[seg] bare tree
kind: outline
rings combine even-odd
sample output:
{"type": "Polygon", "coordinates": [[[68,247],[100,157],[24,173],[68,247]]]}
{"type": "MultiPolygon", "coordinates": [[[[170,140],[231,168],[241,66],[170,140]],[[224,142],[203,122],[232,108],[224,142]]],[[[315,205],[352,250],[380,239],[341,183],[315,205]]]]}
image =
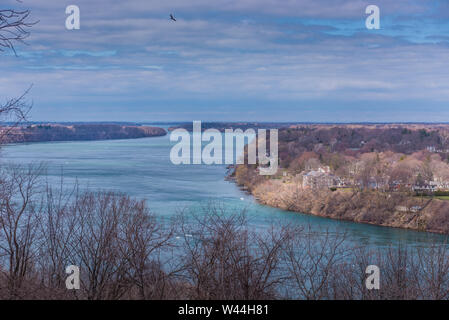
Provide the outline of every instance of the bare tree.
{"type": "Polygon", "coordinates": [[[106,299],[120,299],[126,292],[130,284],[126,276],[127,263],[126,258],[120,254],[118,237],[119,233],[120,214],[131,214],[135,209],[130,199],[126,197],[118,197],[112,193],[99,193],[86,193],[80,196],[70,209],[71,214],[76,217],[75,228],[69,244],[69,257],[70,263],[79,266],[81,270],[81,296],[91,300],[106,299]]]}
{"type": "Polygon", "coordinates": [[[10,298],[20,298],[24,294],[22,291],[24,283],[30,276],[33,271],[37,253],[35,242],[37,239],[37,227],[39,211],[39,193],[38,189],[39,177],[43,168],[30,166],[28,167],[12,166],[3,169],[1,173],[0,190],[0,260],[5,268],[1,270],[7,282],[7,289],[10,298]]]}
{"type": "Polygon", "coordinates": [[[170,224],[164,225],[157,221],[156,217],[149,212],[145,205],[144,201],[140,201],[134,204],[134,210],[122,216],[120,220],[120,231],[119,246],[120,254],[126,257],[126,261],[128,266],[126,270],[127,275],[133,286],[136,288],[134,296],[139,299],[160,299],[167,298],[167,294],[171,291],[171,272],[166,272],[170,258],[174,255],[169,249],[173,246],[173,229],[170,224]],[[161,258],[164,252],[168,254],[161,258]]]}
{"type": "Polygon", "coordinates": [[[144,202],[132,199],[128,196],[109,192],[85,192],[68,202],[53,198],[48,203],[45,219],[42,224],[43,232],[42,268],[48,283],[54,282],[49,286],[60,288],[65,288],[64,282],[65,278],[64,272],[66,265],[79,265],[81,272],[81,290],[75,293],[75,298],[92,300],[109,299],[165,299],[170,289],[170,275],[165,272],[162,267],[161,251],[169,247],[173,232],[170,226],[162,226],[148,210],[144,202]]]}
{"type": "Polygon", "coordinates": [[[420,299],[445,300],[449,300],[449,253],[447,249],[447,244],[433,244],[426,248],[418,248],[412,262],[411,278],[407,280],[416,286],[417,293],[420,299]]]}
{"type": "Polygon", "coordinates": [[[289,233],[284,229],[273,228],[259,232],[248,227],[246,216],[244,212],[230,213],[216,206],[208,206],[202,213],[183,216],[181,221],[184,243],[182,253],[182,257],[184,264],[184,281],[188,282],[189,298],[196,299],[245,299],[273,299],[277,297],[278,288],[285,278],[280,272],[281,254],[284,244],[288,242],[289,233]]]}
{"type": "Polygon", "coordinates": [[[33,105],[26,101],[26,97],[30,90],[32,86],[30,86],[22,95],[16,98],[12,98],[7,100],[3,105],[0,105],[0,123],[10,122],[10,124],[6,127],[0,127],[0,144],[5,143],[9,141],[8,137],[13,133],[14,129],[21,123],[27,120],[27,117],[33,105]]]}
{"type": "Polygon", "coordinates": [[[11,49],[16,55],[15,46],[15,42],[24,43],[24,40],[30,35],[29,28],[36,24],[36,22],[30,22],[30,10],[1,9],[0,12],[0,51],[3,51],[5,49],[11,49]]]}
{"type": "MultiPolygon", "coordinates": [[[[0,9],[0,52],[9,49],[16,55],[15,45],[18,43],[24,43],[24,41],[30,34],[29,29],[38,22],[30,20],[30,10],[0,9]]],[[[11,132],[12,128],[16,127],[20,122],[25,121],[32,105],[26,102],[26,96],[31,88],[31,85],[23,94],[16,98],[7,99],[5,103],[0,104],[0,122],[11,122],[12,124],[5,128],[0,128],[0,142],[4,142],[6,138],[11,132]]]]}
{"type": "Polygon", "coordinates": [[[339,274],[341,264],[349,257],[352,249],[345,244],[346,235],[343,233],[333,233],[328,230],[318,235],[309,226],[309,229],[293,238],[291,240],[286,247],[284,255],[284,259],[290,280],[287,287],[290,297],[296,299],[316,300],[330,298],[333,294],[333,288],[332,284],[336,281],[335,276],[339,274]]]}
{"type": "Polygon", "coordinates": [[[64,179],[61,177],[60,187],[55,189],[46,184],[41,213],[39,220],[39,253],[38,257],[39,271],[41,275],[41,285],[49,290],[47,297],[60,299],[66,297],[71,297],[65,287],[65,280],[67,276],[64,269],[71,264],[70,257],[71,242],[77,227],[77,218],[73,211],[73,203],[76,203],[79,196],[78,185],[76,184],[71,188],[64,188],[64,179]]]}

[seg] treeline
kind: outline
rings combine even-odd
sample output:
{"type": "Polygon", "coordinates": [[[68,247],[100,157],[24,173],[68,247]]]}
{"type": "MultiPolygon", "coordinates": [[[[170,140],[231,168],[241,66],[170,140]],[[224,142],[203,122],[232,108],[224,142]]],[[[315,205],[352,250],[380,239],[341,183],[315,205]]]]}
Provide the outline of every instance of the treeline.
{"type": "Polygon", "coordinates": [[[357,222],[449,234],[449,202],[425,196],[445,196],[449,186],[449,165],[446,154],[447,143],[445,127],[423,128],[376,128],[360,126],[316,127],[309,126],[279,131],[280,169],[276,175],[268,177],[259,175],[256,165],[237,165],[232,173],[236,182],[254,195],[260,203],[286,210],[357,222]],[[328,180],[304,186],[304,174],[329,167],[328,180]],[[374,149],[366,146],[378,145],[374,149]]]}
{"type": "MultiPolygon", "coordinates": [[[[350,186],[356,189],[375,189],[383,191],[412,191],[413,187],[427,186],[432,182],[438,188],[445,189],[449,188],[449,167],[447,150],[449,150],[449,131],[441,128],[435,129],[382,128],[373,128],[358,126],[353,128],[348,126],[320,127],[306,126],[279,130],[279,157],[280,169],[276,175],[270,178],[279,178],[285,171],[293,176],[325,166],[329,166],[331,173],[339,178],[342,185],[350,186]]],[[[266,179],[258,175],[255,165],[238,165],[233,173],[238,183],[252,189],[260,183],[264,183],[266,179]]]]}
{"type": "Polygon", "coordinates": [[[44,124],[34,124],[36,125],[20,126],[11,128],[9,127],[0,127],[1,132],[6,132],[2,138],[2,143],[42,142],[55,141],[82,141],[97,140],[120,139],[128,139],[148,137],[158,136],[162,136],[166,135],[166,131],[162,128],[145,126],[125,126],[114,124],[76,124],[72,125],[44,124]]]}
{"type": "Polygon", "coordinates": [[[396,153],[411,154],[418,151],[424,150],[428,147],[433,147],[437,150],[443,151],[443,160],[447,161],[447,151],[449,148],[449,127],[434,127],[414,129],[406,126],[400,127],[384,127],[354,126],[343,125],[326,127],[302,126],[297,128],[281,129],[279,132],[279,149],[280,163],[282,167],[288,168],[292,162],[306,152],[315,152],[323,156],[326,154],[338,154],[355,157],[360,154],[372,152],[391,152],[396,153]]]}
{"type": "Polygon", "coordinates": [[[217,205],[210,205],[199,211],[182,213],[173,220],[156,216],[149,211],[144,201],[133,199],[125,195],[107,192],[83,192],[75,188],[51,188],[41,179],[42,167],[2,166],[0,178],[0,298],[5,299],[231,299],[447,299],[449,295],[449,252],[447,246],[434,244],[427,248],[408,248],[372,249],[367,246],[349,242],[343,232],[328,232],[276,223],[263,229],[253,227],[244,212],[230,212],[217,205]],[[365,285],[367,265],[377,265],[380,269],[380,290],[367,290],[365,285]],[[67,290],[65,268],[70,265],[80,266],[80,290],[67,290]]]}

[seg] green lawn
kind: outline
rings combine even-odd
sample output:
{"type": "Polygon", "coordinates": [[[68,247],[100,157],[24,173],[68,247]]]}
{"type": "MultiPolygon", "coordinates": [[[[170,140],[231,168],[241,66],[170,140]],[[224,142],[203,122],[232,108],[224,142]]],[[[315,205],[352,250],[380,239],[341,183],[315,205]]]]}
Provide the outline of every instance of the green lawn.
{"type": "Polygon", "coordinates": [[[449,201],[449,196],[415,196],[414,198],[418,199],[423,198],[434,198],[436,199],[449,201]]]}

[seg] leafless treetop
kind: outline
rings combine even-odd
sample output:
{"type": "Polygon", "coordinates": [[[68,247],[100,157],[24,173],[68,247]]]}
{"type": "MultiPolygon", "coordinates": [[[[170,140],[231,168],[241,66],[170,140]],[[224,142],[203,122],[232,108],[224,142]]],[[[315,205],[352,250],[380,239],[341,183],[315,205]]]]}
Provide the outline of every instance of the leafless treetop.
{"type": "MultiPolygon", "coordinates": [[[[38,22],[30,20],[30,10],[0,9],[0,52],[10,49],[16,55],[15,45],[18,43],[24,43],[24,41],[30,34],[29,29],[38,22]]],[[[32,106],[25,101],[25,97],[31,88],[31,86],[21,96],[9,99],[3,104],[0,103],[0,121],[11,122],[13,124],[5,128],[0,128],[0,145],[4,140],[5,136],[9,134],[12,128],[16,127],[20,123],[26,120],[26,117],[32,106]]]]}
{"type": "Polygon", "coordinates": [[[2,9],[0,12],[0,51],[4,51],[5,48],[10,49],[15,53],[16,53],[14,46],[15,42],[23,43],[25,39],[30,35],[28,29],[33,26],[37,22],[30,22],[30,10],[19,11],[12,9],[2,9]]]}

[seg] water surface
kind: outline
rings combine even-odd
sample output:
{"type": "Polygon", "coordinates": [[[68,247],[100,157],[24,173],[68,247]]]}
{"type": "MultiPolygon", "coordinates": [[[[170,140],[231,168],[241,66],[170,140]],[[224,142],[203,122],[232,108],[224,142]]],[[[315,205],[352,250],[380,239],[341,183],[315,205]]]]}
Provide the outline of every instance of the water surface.
{"type": "Polygon", "coordinates": [[[59,184],[62,173],[65,185],[70,185],[77,181],[81,186],[94,190],[100,189],[124,192],[136,197],[146,199],[151,210],[158,215],[165,217],[173,216],[181,210],[195,210],[212,202],[227,208],[228,211],[247,209],[251,224],[261,227],[267,226],[274,221],[278,223],[289,223],[306,226],[310,225],[318,231],[328,229],[333,232],[337,230],[346,230],[351,242],[379,247],[391,245],[396,245],[400,242],[415,246],[425,246],[432,242],[442,243],[446,237],[440,235],[340,221],[285,211],[257,204],[251,196],[243,192],[231,182],[225,180],[226,170],[225,165],[173,165],[169,159],[170,149],[173,144],[168,136],[162,137],[144,138],[140,139],[75,142],[55,142],[9,145],[2,148],[0,156],[3,162],[23,163],[44,162],[47,168],[47,177],[50,184],[59,184]]]}

